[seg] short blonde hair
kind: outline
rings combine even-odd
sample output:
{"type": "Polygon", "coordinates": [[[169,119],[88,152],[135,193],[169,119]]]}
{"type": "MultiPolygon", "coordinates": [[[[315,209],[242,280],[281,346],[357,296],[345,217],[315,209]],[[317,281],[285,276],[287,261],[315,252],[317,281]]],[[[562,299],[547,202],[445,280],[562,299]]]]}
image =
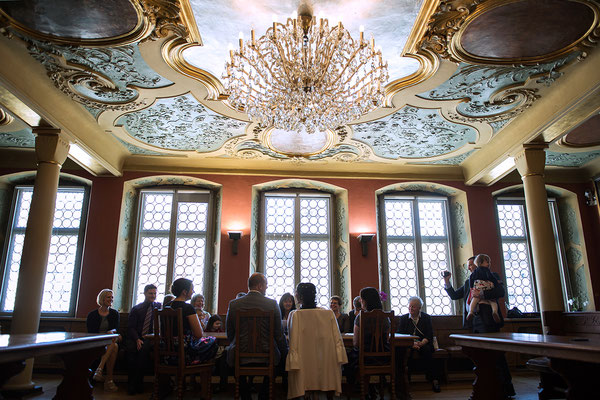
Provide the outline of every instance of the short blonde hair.
{"type": "Polygon", "coordinates": [[[483,261],[487,260],[488,264],[491,264],[491,260],[489,256],[486,254],[480,254],[476,256],[474,261],[475,265],[479,267],[482,263],[483,261]]]}
{"type": "Polygon", "coordinates": [[[113,295],[114,295],[113,291],[110,289],[102,289],[97,296],[97,304],[100,306],[102,306],[102,304],[105,298],[108,293],[113,293],[113,295]]]}

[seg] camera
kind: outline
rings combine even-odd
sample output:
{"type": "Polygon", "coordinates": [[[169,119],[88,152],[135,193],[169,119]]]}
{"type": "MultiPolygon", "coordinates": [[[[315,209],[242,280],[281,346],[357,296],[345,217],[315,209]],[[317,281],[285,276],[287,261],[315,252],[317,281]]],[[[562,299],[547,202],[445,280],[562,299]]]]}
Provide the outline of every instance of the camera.
{"type": "Polygon", "coordinates": [[[442,277],[444,277],[444,278],[448,276],[450,276],[450,272],[448,271],[442,271],[442,277]]]}

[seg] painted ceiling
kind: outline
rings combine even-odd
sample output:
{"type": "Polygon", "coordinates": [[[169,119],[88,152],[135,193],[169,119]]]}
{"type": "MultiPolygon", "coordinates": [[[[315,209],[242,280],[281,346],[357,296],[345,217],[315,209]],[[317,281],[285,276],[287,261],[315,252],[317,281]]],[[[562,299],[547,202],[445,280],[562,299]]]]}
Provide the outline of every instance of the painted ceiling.
{"type": "MultiPolygon", "coordinates": [[[[33,125],[21,111],[29,107],[41,117],[51,114],[58,120],[75,114],[89,128],[61,125],[85,150],[110,164],[107,146],[122,159],[116,170],[190,165],[206,169],[212,166],[252,170],[313,170],[322,168],[350,173],[354,170],[397,171],[414,166],[422,169],[464,166],[518,134],[521,143],[534,139],[521,130],[529,122],[546,117],[550,134],[540,131],[548,145],[547,166],[577,168],[598,164],[600,157],[599,107],[589,107],[565,115],[564,124],[552,120],[557,113],[539,104],[552,97],[582,70],[599,60],[595,46],[600,25],[600,6],[596,0],[551,1],[457,0],[313,1],[315,15],[342,22],[354,37],[362,24],[368,37],[372,34],[389,64],[390,77],[384,106],[335,130],[311,133],[262,128],[228,105],[220,74],[228,57],[228,44],[237,42],[238,32],[264,32],[274,19],[282,22],[298,8],[298,1],[111,0],[84,7],[75,0],[55,0],[53,8],[39,0],[0,2],[0,49],[18,57],[36,77],[29,96],[14,86],[20,71],[0,71],[0,148],[34,148],[33,125]],[[52,95],[65,104],[63,117],[51,105],[52,95]]],[[[588,77],[594,88],[599,85],[600,75],[588,77]]],[[[494,160],[497,164],[509,154],[509,150],[494,160]]]]}

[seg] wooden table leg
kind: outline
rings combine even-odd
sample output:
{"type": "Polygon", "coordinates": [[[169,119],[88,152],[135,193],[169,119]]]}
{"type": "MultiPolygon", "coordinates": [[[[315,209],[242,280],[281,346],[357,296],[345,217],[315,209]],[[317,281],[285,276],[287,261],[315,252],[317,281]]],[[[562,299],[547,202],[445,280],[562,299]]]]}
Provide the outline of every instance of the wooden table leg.
{"type": "Polygon", "coordinates": [[[561,376],[566,382],[568,386],[567,393],[567,399],[572,400],[587,399],[598,398],[597,380],[600,375],[600,364],[596,364],[563,359],[550,358],[550,368],[561,376]]]}
{"type": "Polygon", "coordinates": [[[499,351],[476,348],[472,348],[463,346],[463,352],[474,362],[476,377],[473,386],[473,390],[470,400],[502,400],[506,399],[498,369],[498,360],[503,356],[503,352],[499,351]]]}
{"type": "Polygon", "coordinates": [[[402,400],[407,399],[411,399],[407,371],[407,364],[408,360],[409,352],[407,347],[396,347],[396,353],[395,351],[396,361],[396,369],[398,373],[395,378],[396,392],[396,398],[402,400]]]}
{"type": "Polygon", "coordinates": [[[61,383],[57,388],[57,392],[53,400],[93,400],[92,387],[89,382],[91,371],[89,367],[93,361],[101,356],[105,350],[104,346],[80,351],[63,353],[59,354],[65,365],[65,371],[63,379],[61,383]]]}

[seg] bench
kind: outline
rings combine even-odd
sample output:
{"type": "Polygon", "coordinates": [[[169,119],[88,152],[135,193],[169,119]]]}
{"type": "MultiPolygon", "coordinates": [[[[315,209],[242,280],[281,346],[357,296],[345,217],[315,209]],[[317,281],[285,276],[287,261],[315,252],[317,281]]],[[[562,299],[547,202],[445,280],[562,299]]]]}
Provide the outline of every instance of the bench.
{"type": "MultiPolygon", "coordinates": [[[[540,373],[540,381],[538,395],[539,400],[554,398],[566,398],[567,392],[567,384],[564,379],[553,371],[550,365],[550,359],[547,357],[537,357],[527,361],[527,367],[532,370],[540,373]]],[[[566,312],[561,314],[560,321],[560,325],[563,329],[559,333],[566,336],[574,336],[586,338],[600,338],[600,312],[566,312]]]]}

